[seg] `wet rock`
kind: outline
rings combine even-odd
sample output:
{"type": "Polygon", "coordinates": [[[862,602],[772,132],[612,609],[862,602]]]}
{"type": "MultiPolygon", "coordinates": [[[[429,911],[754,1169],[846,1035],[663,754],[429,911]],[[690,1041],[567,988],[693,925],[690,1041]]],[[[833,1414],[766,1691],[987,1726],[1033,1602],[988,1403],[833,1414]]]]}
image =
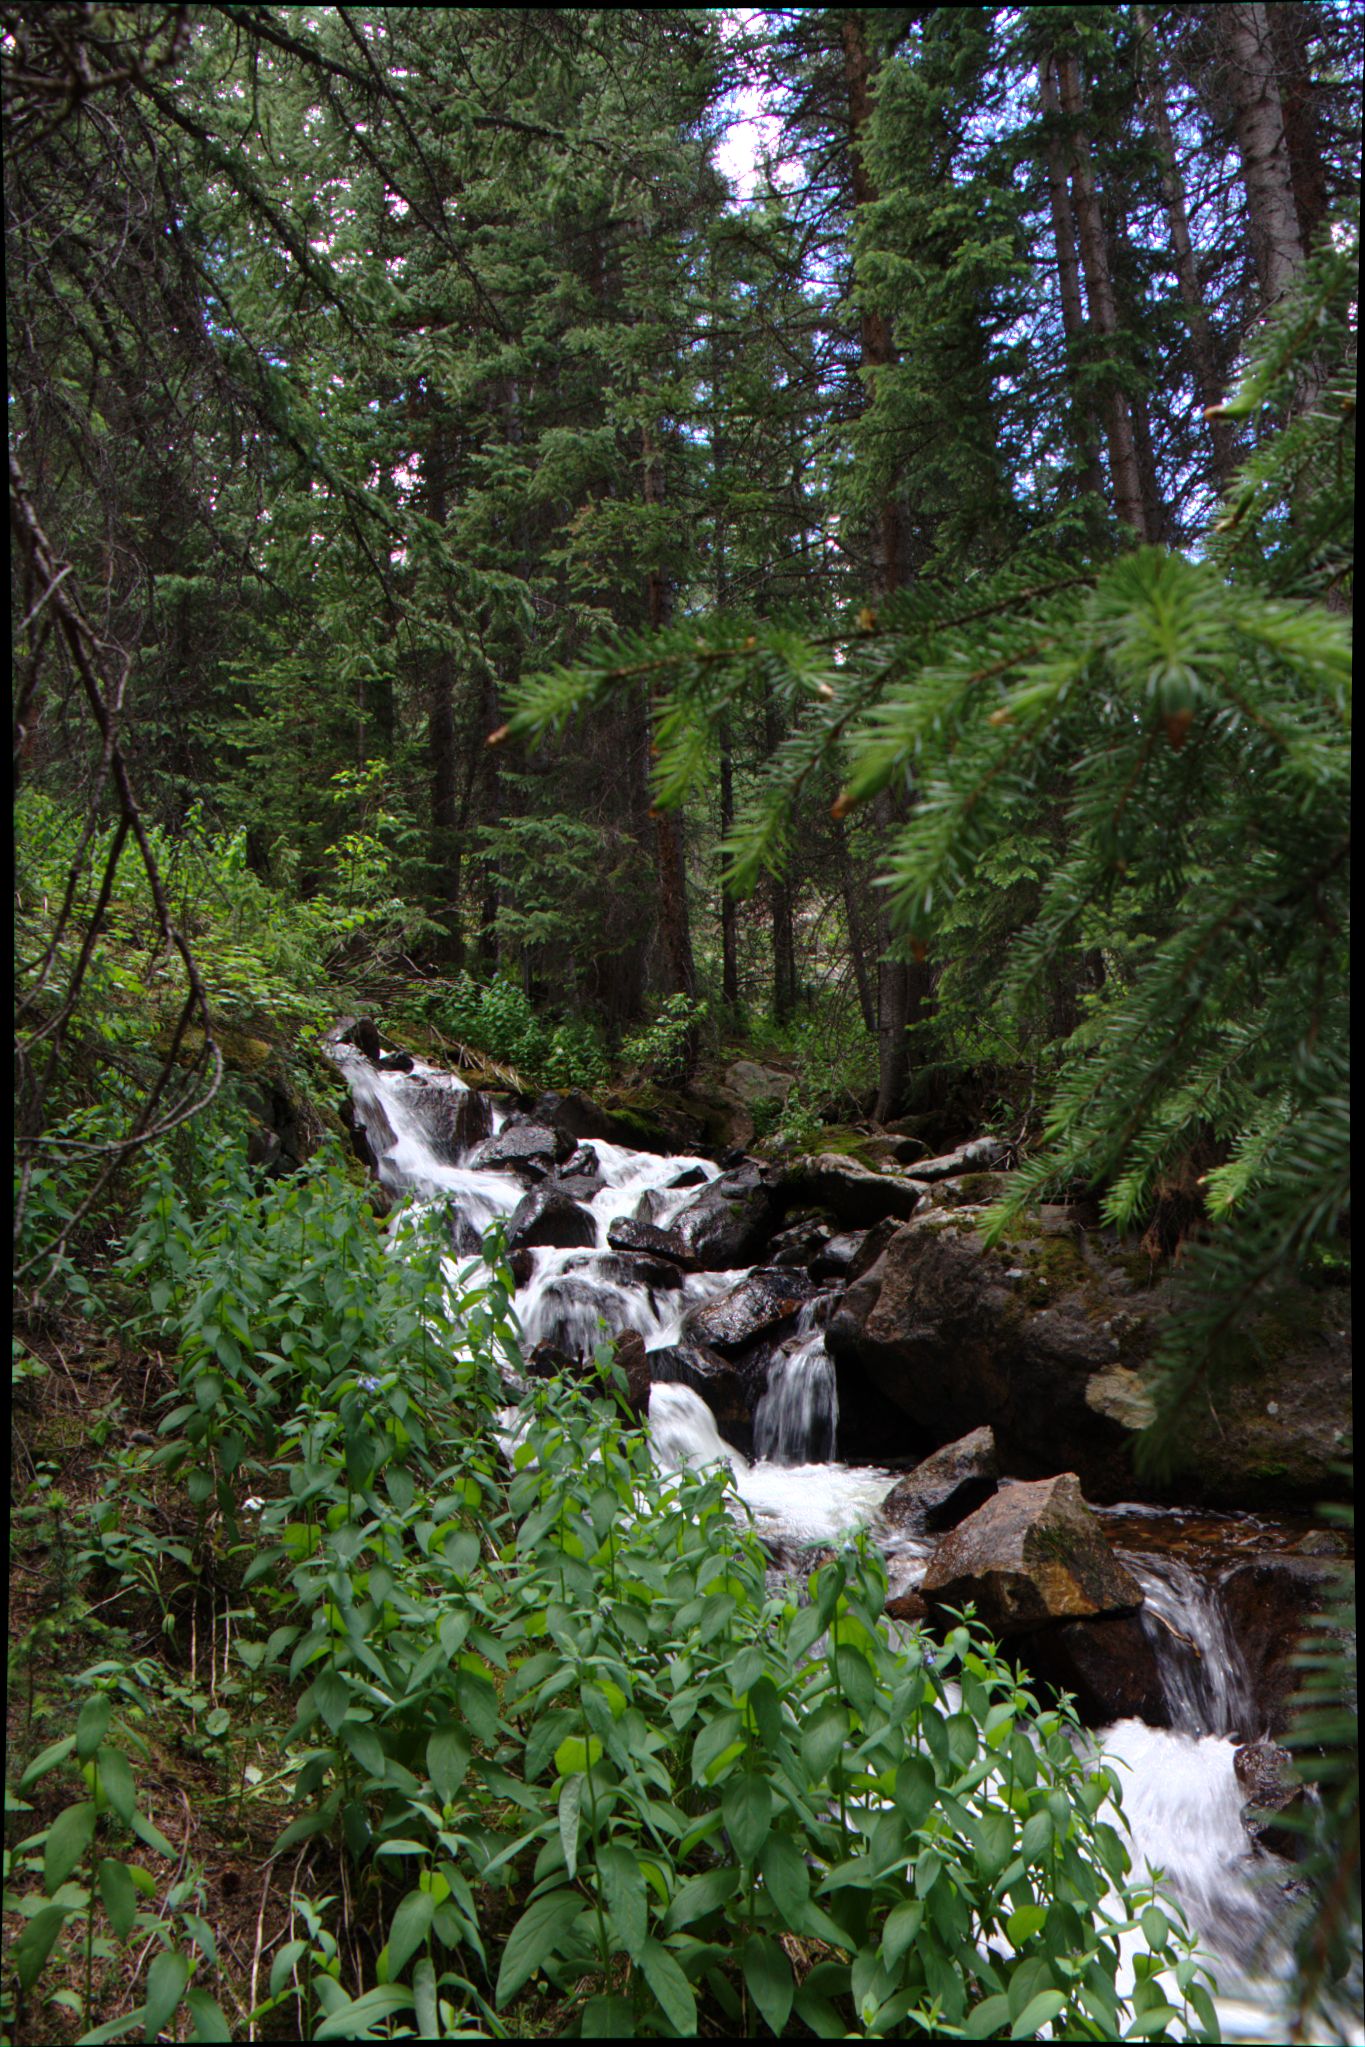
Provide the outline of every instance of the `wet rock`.
{"type": "Polygon", "coordinates": [[[761,1334],[775,1330],[818,1292],[815,1284],[802,1270],[785,1268],[756,1269],[725,1294],[690,1311],[683,1323],[683,1340],[702,1344],[723,1352],[736,1352],[761,1334]]]}
{"type": "Polygon", "coordinates": [[[405,1096],[416,1108],[433,1154],[445,1165],[460,1164],[472,1148],[490,1137],[493,1125],[492,1106],[485,1095],[475,1090],[424,1086],[419,1090],[405,1090],[405,1096]]]}
{"type": "Polygon", "coordinates": [[[642,1287],[654,1293],[679,1291],[683,1284],[683,1275],[679,1266],[665,1259],[657,1259],[636,1253],[622,1252],[612,1256],[598,1258],[594,1268],[603,1279],[628,1287],[642,1287]]]}
{"type": "Polygon", "coordinates": [[[536,1121],[553,1129],[572,1146],[584,1140],[600,1140],[636,1150],[665,1153],[677,1148],[674,1134],[644,1111],[632,1109],[611,1109],[596,1102],[578,1089],[548,1092],[537,1098],[532,1112],[536,1121]]]}
{"type": "Polygon", "coordinates": [[[1139,1615],[1123,1614],[1073,1620],[1018,1636],[1013,1646],[1035,1680],[1055,1690],[1073,1694],[1080,1719],[1088,1727],[1101,1728],[1123,1718],[1138,1718],[1153,1726],[1168,1726],[1170,1719],[1156,1652],[1139,1615]]]}
{"type": "Polygon", "coordinates": [[[415,1063],[413,1055],[403,1052],[397,1052],[382,1056],[376,1062],[378,1070],[388,1073],[412,1074],[415,1063]]]}
{"type": "Polygon", "coordinates": [[[642,1418],[647,1415],[651,1374],[648,1354],[641,1334],[633,1329],[627,1329],[618,1336],[615,1343],[615,1362],[625,1373],[630,1404],[635,1414],[642,1418]]]}
{"type": "Polygon", "coordinates": [[[998,1636],[1016,1636],[1048,1622],[1135,1611],[1143,1606],[1143,1590],[1110,1549],[1101,1526],[1084,1501],[1076,1474],[1064,1473],[1038,1482],[1008,1484],[939,1542],[920,1588],[925,1599],[939,1608],[960,1606],[971,1599],[985,1625],[998,1636]]]}
{"type": "Polygon", "coordinates": [[[373,1066],[379,1064],[382,1049],[379,1033],[373,1019],[366,1017],[358,1019],[341,1034],[343,1041],[353,1044],[373,1066]]]}
{"type": "MultiPolygon", "coordinates": [[[[341,1103],[339,1112],[341,1120],[347,1131],[354,1155],[372,1172],[376,1171],[378,1162],[376,1153],[370,1138],[366,1122],[359,1119],[353,1099],[348,1095],[341,1103]]],[[[377,1131],[381,1144],[385,1142],[383,1131],[377,1131]]],[[[392,1132],[389,1128],[387,1142],[392,1143],[392,1132]]],[[[378,1111],[375,1120],[383,1113],[378,1111]]],[[[387,1127],[387,1118],[382,1120],[387,1127]]]]}
{"type": "Polygon", "coordinates": [[[561,1171],[561,1177],[576,1176],[589,1176],[600,1177],[601,1163],[598,1152],[590,1142],[577,1145],[564,1162],[561,1171]]]}
{"type": "Polygon", "coordinates": [[[1226,1572],[1217,1585],[1218,1598],[1230,1630],[1246,1658],[1258,1726],[1276,1736],[1287,1730],[1290,1700],[1301,1679],[1293,1661],[1311,1617],[1324,1609],[1340,1576],[1341,1564],[1333,1559],[1291,1554],[1270,1554],[1247,1560],[1226,1572]]]}
{"type": "Polygon", "coordinates": [[[985,1426],[935,1452],[895,1486],[881,1504],[880,1515],[896,1532],[913,1533],[948,1530],[974,1511],[994,1493],[1000,1472],[992,1428],[985,1426]]]}
{"type": "Polygon", "coordinates": [[[671,1229],[694,1262],[703,1269],[722,1270],[748,1265],[761,1255],[777,1211],[773,1193],[757,1163],[748,1161],[707,1184],[675,1217],[671,1229]]]}
{"type": "Polygon", "coordinates": [[[702,1343],[685,1342],[649,1351],[648,1356],[651,1380],[656,1383],[680,1383],[692,1388],[710,1409],[724,1437],[741,1437],[740,1448],[751,1436],[750,1413],[750,1389],[746,1375],[734,1362],[702,1343]]]}
{"type": "Polygon", "coordinates": [[[654,1188],[647,1188],[642,1193],[632,1213],[632,1219],[644,1224],[657,1224],[665,1205],[662,1191],[654,1188]]]}
{"type": "Polygon", "coordinates": [[[566,1374],[576,1377],[582,1377],[584,1366],[582,1358],[558,1346],[550,1339],[542,1339],[531,1350],[525,1359],[525,1370],[529,1376],[537,1378],[550,1378],[566,1374]]]}
{"type": "Polygon", "coordinates": [[[617,1251],[643,1254],[651,1257],[669,1260],[682,1267],[693,1267],[695,1262],[675,1229],[663,1230],[652,1224],[640,1222],[628,1217],[616,1217],[609,1223],[607,1237],[609,1247],[617,1251]]]}
{"type": "Polygon", "coordinates": [[[1305,1787],[1289,1751],[1267,1740],[1239,1746],[1234,1757],[1234,1773],[1246,1800],[1241,1813],[1242,1824],[1254,1846],[1289,1860],[1299,1859],[1307,1845],[1307,1835],[1302,1823],[1305,1816],[1305,1787]]]}
{"type": "Polygon", "coordinates": [[[478,1256],[482,1248],[482,1241],[479,1233],[471,1221],[463,1212],[456,1209],[451,1212],[450,1227],[452,1249],[456,1257],[463,1258],[478,1256]]]}
{"type": "Polygon", "coordinates": [[[480,1144],[466,1162],[473,1168],[515,1172],[525,1182],[545,1177],[560,1159],[568,1155],[571,1145],[557,1133],[541,1125],[510,1121],[497,1133],[480,1144]]]}
{"type": "Polygon", "coordinates": [[[905,1623],[921,1622],[929,1617],[930,1609],[919,1593],[910,1589],[886,1600],[884,1611],[888,1618],[905,1623]]]}
{"type": "Polygon", "coordinates": [[[670,1190],[681,1190],[706,1185],[709,1177],[700,1165],[693,1165],[688,1167],[669,1181],[668,1186],[670,1190]]]}
{"type": "Polygon", "coordinates": [[[782,1170],[777,1189],[783,1206],[803,1204],[825,1208],[840,1224],[865,1228],[890,1216],[905,1220],[912,1216],[923,1201],[923,1191],[900,1175],[875,1172],[852,1159],[836,1153],[817,1153],[798,1158],[782,1170]]]}
{"type": "Polygon", "coordinates": [[[606,1183],[599,1175],[571,1174],[561,1172],[553,1176],[553,1184],[561,1191],[576,1200],[585,1203],[590,1202],[606,1183]]]}
{"type": "MultiPolygon", "coordinates": [[[[911,1425],[943,1442],[990,1422],[1006,1469],[1033,1478],[1065,1465],[1078,1473],[1089,1497],[1106,1502],[1132,1497],[1132,1439],[1152,1413],[1147,1367],[1172,1306],[1173,1278],[1138,1250],[1095,1232],[1048,1233],[1026,1219],[989,1250],[966,1211],[929,1208],[895,1231],[880,1258],[850,1284],[830,1325],[829,1346],[845,1378],[864,1374],[911,1425]]],[[[1184,1431],[1185,1464],[1152,1491],[1158,1499],[1237,1507],[1252,1497],[1269,1506],[1332,1497],[1341,1485],[1331,1469],[1341,1453],[1338,1437],[1350,1429],[1351,1383],[1344,1297],[1299,1286],[1250,1323],[1246,1374],[1219,1388],[1216,1411],[1193,1409],[1184,1431]]]]}
{"type": "Polygon", "coordinates": [[[811,1266],[831,1239],[828,1227],[807,1219],[784,1229],[771,1239],[768,1251],[768,1263],[775,1266],[792,1267],[811,1266]]]}
{"type": "Polygon", "coordinates": [[[558,1187],[542,1186],[527,1193],[512,1214],[507,1229],[507,1246],[513,1251],[542,1246],[563,1248],[590,1247],[596,1243],[596,1230],[593,1217],[558,1187]]]}
{"type": "Polygon", "coordinates": [[[854,1264],[869,1232],[854,1230],[840,1233],[828,1238],[809,1262],[813,1277],[822,1280],[849,1279],[854,1264]]]}
{"type": "Polygon", "coordinates": [[[1008,1148],[1001,1140],[986,1137],[973,1140],[946,1154],[918,1161],[911,1169],[913,1179],[928,1182],[945,1180],[970,1171],[985,1171],[998,1165],[1007,1156],[1008,1148]]]}

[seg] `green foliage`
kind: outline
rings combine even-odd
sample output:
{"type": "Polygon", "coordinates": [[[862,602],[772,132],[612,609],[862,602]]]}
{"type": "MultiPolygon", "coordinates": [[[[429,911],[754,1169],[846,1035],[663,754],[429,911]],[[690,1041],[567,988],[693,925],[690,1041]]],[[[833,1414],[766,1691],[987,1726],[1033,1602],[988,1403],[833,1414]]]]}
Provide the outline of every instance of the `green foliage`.
{"type": "Polygon", "coordinates": [[[537,1014],[520,984],[500,975],[484,982],[464,973],[455,980],[417,998],[410,1005],[447,1036],[499,1062],[510,1065],[529,1082],[554,1087],[600,1088],[607,1081],[609,1066],[600,1037],[588,1021],[572,1017],[556,1022],[537,1014]]]}
{"type": "Polygon", "coordinates": [[[667,1084],[684,1079],[690,1065],[698,1029],[708,1013],[708,1003],[677,991],[663,1000],[653,1021],[639,1031],[626,1037],[621,1044],[621,1058],[625,1065],[644,1075],[667,1084]]]}
{"type": "MultiPolygon", "coordinates": [[[[595,1387],[541,1382],[507,1436],[497,1358],[516,1355],[506,1275],[470,1266],[460,1282],[427,1216],[409,1211],[388,1243],[335,1161],[265,1192],[253,1191],[226,1152],[198,1215],[155,1169],[126,1255],[128,1275],[176,1353],[177,1381],[150,1465],[179,1474],[243,1565],[235,1654],[253,1681],[288,1689],[296,1709],[283,1745],[295,1810],[277,1850],[326,1838],[352,1871],[346,1893],[388,1932],[370,1981],[345,1980],[323,1899],[276,1957],[256,2020],[287,2006],[308,2038],[509,2031],[539,1978],[559,2000],[562,2029],[692,2034],[704,2010],[735,2030],[889,2033],[963,2027],[968,2037],[1031,2037],[1053,2020],[1072,2037],[1106,2039],[1135,2017],[1148,2038],[1218,2036],[1184,1933],[1130,1881],[1122,1837],[1102,1810],[1119,1796],[1113,1773],[1080,1760],[1067,1713],[1045,1712],[966,1622],[938,1650],[886,1630],[882,1561],[862,1537],[798,1588],[770,1591],[766,1554],[737,1516],[726,1470],[656,1474],[645,1434],[627,1425],[606,1351],[595,1387]],[[1116,1991],[1121,1933],[1141,1942],[1131,2004],[1116,1991]]],[[[115,1941],[134,1937],[138,1898],[95,1852],[109,1729],[83,1713],[76,1732],[33,1767],[53,1768],[84,1741],[94,1761],[91,1794],[24,1846],[47,1866],[18,1872],[33,1937],[24,1952],[25,1994],[40,1995],[51,1909],[83,1856],[86,1901],[99,1887],[115,1941]]],[[[147,2011],[194,1997],[192,1947],[176,1942],[173,1901],[146,1989],[147,2011]]],[[[138,1829],[127,1778],[112,1764],[115,1791],[138,1829]]],[[[204,1731],[230,1754],[234,1720],[204,1731]]]]}

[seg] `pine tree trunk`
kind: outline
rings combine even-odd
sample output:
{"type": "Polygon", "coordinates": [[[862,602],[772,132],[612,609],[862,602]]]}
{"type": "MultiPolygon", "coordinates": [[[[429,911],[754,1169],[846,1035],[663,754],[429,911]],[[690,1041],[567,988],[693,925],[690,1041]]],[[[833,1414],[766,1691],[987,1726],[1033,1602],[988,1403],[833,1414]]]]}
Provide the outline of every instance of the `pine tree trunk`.
{"type": "Polygon", "coordinates": [[[870,1035],[876,1034],[876,1018],[861,933],[861,921],[858,911],[855,882],[843,820],[836,819],[833,823],[839,866],[840,881],[848,928],[851,962],[860,1010],[865,1027],[870,1035]]]}
{"type": "MultiPolygon", "coordinates": [[[[664,938],[669,992],[694,996],[696,983],[688,914],[682,812],[650,808],[655,823],[660,921],[664,938]]],[[[646,506],[660,505],[663,498],[663,467],[647,427],[643,433],[643,495],[646,506]]],[[[669,606],[667,586],[661,569],[649,571],[647,593],[649,619],[652,630],[661,631],[667,622],[669,606]]]]}
{"type": "MultiPolygon", "coordinates": [[[[1059,52],[1055,58],[1061,105],[1070,122],[1073,193],[1090,320],[1111,362],[1119,326],[1106,233],[1095,180],[1089,138],[1083,126],[1084,108],[1079,65],[1073,54],[1059,52]]],[[[1135,437],[1125,395],[1115,380],[1105,395],[1105,422],[1115,509],[1120,520],[1144,540],[1149,537],[1135,437]]]]}
{"type": "MultiPolygon", "coordinates": [[[[429,857],[434,915],[443,935],[432,947],[441,963],[454,967],[459,965],[463,950],[460,923],[461,848],[457,821],[456,748],[454,710],[455,668],[453,654],[444,647],[431,656],[426,679],[430,797],[429,857]]],[[[428,517],[439,527],[445,524],[450,476],[449,449],[441,422],[431,419],[429,400],[422,401],[428,424],[423,458],[424,498],[428,517]]]]}
{"type": "MultiPolygon", "coordinates": [[[[737,904],[729,889],[722,888],[720,908],[722,946],[722,999],[732,1011],[739,1007],[739,990],[737,928],[737,904]]],[[[723,720],[720,729],[720,827],[722,839],[729,836],[734,823],[733,764],[728,720],[723,720]]]]}
{"type": "Polygon", "coordinates": [[[1266,7],[1261,4],[1227,4],[1216,9],[1235,114],[1235,132],[1243,170],[1252,243],[1264,306],[1274,305],[1290,286],[1304,259],[1285,126],[1266,7]]]}
{"type": "Polygon", "coordinates": [[[1315,12],[1300,0],[1277,0],[1265,7],[1275,61],[1290,174],[1302,249],[1306,256],[1328,212],[1329,199],[1323,143],[1318,124],[1311,70],[1312,17],[1315,12]]]}
{"type": "MultiPolygon", "coordinates": [[[[923,1010],[928,994],[928,975],[894,953],[897,939],[880,891],[875,925],[878,954],[877,990],[878,1090],[874,1114],[880,1122],[897,1115],[903,1106],[909,1079],[908,1023],[923,1010]]],[[[875,201],[877,193],[861,149],[861,138],[871,114],[869,57],[862,11],[853,9],[844,14],[841,27],[849,118],[851,171],[855,213],[875,201]]],[[[899,509],[890,497],[882,506],[873,539],[873,598],[879,602],[891,594],[902,582],[902,550],[899,509]]],[[[873,373],[869,383],[869,403],[875,397],[877,372],[895,361],[890,329],[884,314],[864,305],[859,316],[862,365],[873,373]]],[[[883,845],[887,847],[904,819],[904,808],[885,790],[872,807],[883,845]]]]}
{"type": "Polygon", "coordinates": [[[1189,324],[1192,357],[1197,393],[1208,416],[1214,481],[1221,490],[1228,483],[1235,465],[1234,437],[1228,420],[1213,414],[1224,395],[1190,232],[1185,193],[1168,113],[1161,53],[1147,8],[1138,6],[1136,15],[1147,67],[1149,103],[1180,293],[1189,324]]]}
{"type": "MultiPolygon", "coordinates": [[[[1074,216],[1069,192],[1065,152],[1055,127],[1050,126],[1046,146],[1050,202],[1066,347],[1068,380],[1074,387],[1083,358],[1087,328],[1082,295],[1074,216]]],[[[1103,504],[1105,495],[1096,424],[1088,406],[1073,396],[1071,411],[1071,434],[1080,462],[1082,488],[1103,504]]],[[[1049,57],[1040,67],[1040,97],[1046,113],[1055,117],[1061,113],[1053,60],[1049,57]]]]}

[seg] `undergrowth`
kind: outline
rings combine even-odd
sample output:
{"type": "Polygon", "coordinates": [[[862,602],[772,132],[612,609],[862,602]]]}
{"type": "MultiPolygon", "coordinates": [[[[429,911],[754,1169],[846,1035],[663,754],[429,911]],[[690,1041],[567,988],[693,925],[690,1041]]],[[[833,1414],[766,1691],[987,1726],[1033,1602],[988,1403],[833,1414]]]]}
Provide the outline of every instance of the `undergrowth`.
{"type": "MultiPolygon", "coordinates": [[[[261,1191],[226,1138],[211,1151],[191,1205],[166,1164],[152,1165],[111,1286],[147,1373],[157,1428],[144,1442],[115,1401],[105,1448],[60,1512],[26,1488],[62,1554],[60,1685],[30,1649],[45,1709],[11,1725],[5,2019],[8,2038],[459,2037],[747,2034],[1035,2036],[1047,2024],[1071,2038],[1218,2036],[1208,1993],[1175,1911],[1131,1884],[1122,1837],[1103,1812],[1119,1791],[1111,1771],[1078,1761],[1066,1712],[1042,1709],[971,1625],[956,1626],[938,1649],[887,1634],[883,1563],[864,1540],[776,1592],[722,1470],[658,1474],[605,1351],[589,1384],[539,1383],[511,1419],[501,1366],[517,1360],[507,1275],[496,1261],[453,1272],[436,1214],[405,1211],[387,1238],[334,1155],[261,1191]],[[291,1916],[234,1968],[219,1942],[213,1874],[168,1824],[166,1728],[181,1742],[177,1766],[240,1859],[262,1838],[291,1916]],[[1119,1992],[1120,1934],[1138,1943],[1133,1991],[1119,1992]]],[[[31,1348],[20,1393],[38,1400],[52,1368],[31,1348]]]]}

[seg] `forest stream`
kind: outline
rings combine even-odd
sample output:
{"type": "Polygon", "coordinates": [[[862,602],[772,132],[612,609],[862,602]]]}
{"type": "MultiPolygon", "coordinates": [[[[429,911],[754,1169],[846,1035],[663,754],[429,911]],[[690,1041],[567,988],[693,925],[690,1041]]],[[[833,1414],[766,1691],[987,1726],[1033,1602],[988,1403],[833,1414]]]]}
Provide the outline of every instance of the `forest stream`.
{"type": "MultiPolygon", "coordinates": [[[[1114,1551],[1143,1587],[1142,1626],[1156,1656],[1167,1725],[1125,1717],[1080,1736],[1119,1768],[1136,1874],[1163,1872],[1214,1966],[1226,2039],[1283,2039],[1287,2026],[1281,1989],[1288,1963],[1277,1934],[1295,1889],[1294,1865],[1251,1841],[1242,1818],[1247,1796],[1234,1767],[1237,1750],[1263,1733],[1245,1656],[1218,1594],[1228,1563],[1283,1550],[1305,1530],[1244,1513],[1192,1511],[1134,1501],[1097,1509],[1114,1551]]],[[[841,1461],[837,1381],[822,1329],[841,1287],[837,1281],[803,1304],[774,1346],[752,1420],[752,1457],[723,1439],[711,1410],[692,1386],[651,1375],[648,1422],[655,1459],[663,1467],[724,1461],[733,1475],[736,1513],[748,1513],[777,1573],[809,1570],[811,1553],[867,1527],[887,1556],[892,1605],[919,1586],[939,1537],[901,1534],[882,1520],[879,1506],[904,1470],[841,1461]]],[[[648,1274],[642,1280],[607,1239],[613,1221],[644,1218],[661,1232],[722,1168],[708,1158],[639,1151],[597,1138],[576,1149],[567,1174],[595,1240],[521,1249],[514,1259],[516,1312],[528,1361],[584,1357],[607,1334],[637,1331],[649,1357],[672,1351],[688,1313],[731,1292],[751,1268],[648,1274]]],[[[491,1101],[452,1115],[452,1097],[467,1093],[463,1081],[418,1059],[408,1072],[384,1071],[336,1035],[328,1050],[352,1090],[355,1122],[368,1144],[379,1181],[390,1193],[449,1207],[453,1252],[446,1269],[452,1281],[490,1223],[511,1217],[527,1192],[526,1175],[477,1160],[478,1148],[501,1130],[509,1112],[491,1101]]]]}

